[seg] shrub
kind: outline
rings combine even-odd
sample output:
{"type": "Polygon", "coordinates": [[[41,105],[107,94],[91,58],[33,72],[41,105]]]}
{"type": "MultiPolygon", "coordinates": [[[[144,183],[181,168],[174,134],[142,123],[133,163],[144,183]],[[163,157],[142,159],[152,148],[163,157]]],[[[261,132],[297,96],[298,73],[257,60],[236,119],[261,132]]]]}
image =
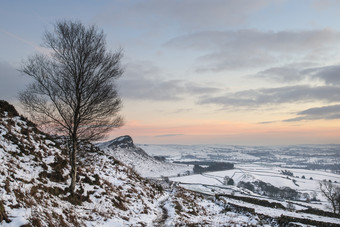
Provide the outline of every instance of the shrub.
{"type": "Polygon", "coordinates": [[[291,171],[287,170],[283,170],[280,172],[284,175],[290,176],[293,177],[293,173],[291,171]]]}
{"type": "Polygon", "coordinates": [[[3,201],[0,200],[0,222],[1,224],[3,220],[4,221],[7,223],[8,223],[12,222],[9,220],[5,210],[5,208],[3,204],[3,201]]]}
{"type": "Polygon", "coordinates": [[[7,112],[9,117],[19,116],[18,112],[16,110],[13,105],[9,104],[7,101],[1,100],[0,101],[0,112],[3,113],[3,112],[7,112]]]}
{"type": "Polygon", "coordinates": [[[227,185],[234,185],[234,181],[231,177],[227,182],[227,185]]]}

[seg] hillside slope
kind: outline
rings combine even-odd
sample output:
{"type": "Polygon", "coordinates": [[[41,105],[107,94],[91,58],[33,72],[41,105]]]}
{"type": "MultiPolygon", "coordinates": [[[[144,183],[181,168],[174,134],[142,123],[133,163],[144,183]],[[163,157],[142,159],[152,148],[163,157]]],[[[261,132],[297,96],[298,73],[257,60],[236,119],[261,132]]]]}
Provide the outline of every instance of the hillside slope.
{"type": "Polygon", "coordinates": [[[103,143],[98,144],[98,147],[104,151],[107,154],[113,155],[117,159],[123,163],[134,168],[136,171],[144,177],[149,177],[172,176],[177,176],[177,174],[184,174],[188,171],[192,171],[192,166],[176,164],[172,163],[159,161],[152,157],[147,154],[144,150],[140,148],[135,146],[131,137],[129,136],[122,136],[113,140],[103,143]]]}
{"type": "Polygon", "coordinates": [[[22,117],[7,103],[1,101],[0,106],[0,158],[1,162],[0,177],[0,205],[2,225],[6,226],[5,222],[12,226],[18,226],[29,223],[35,226],[98,226],[103,225],[112,226],[112,224],[149,225],[159,214],[157,201],[164,196],[161,187],[155,185],[142,178],[131,169],[117,161],[111,156],[96,150],[92,152],[82,150],[79,156],[79,181],[76,188],[77,192],[76,198],[71,198],[68,188],[70,182],[69,173],[68,154],[51,138],[38,130],[33,124],[22,117]]]}

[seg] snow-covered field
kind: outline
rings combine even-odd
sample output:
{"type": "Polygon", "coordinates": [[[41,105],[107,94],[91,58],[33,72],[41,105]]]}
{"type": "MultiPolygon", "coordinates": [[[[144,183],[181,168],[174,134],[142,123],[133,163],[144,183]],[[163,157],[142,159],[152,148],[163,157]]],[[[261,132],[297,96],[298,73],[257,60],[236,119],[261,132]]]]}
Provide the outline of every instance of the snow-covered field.
{"type": "Polygon", "coordinates": [[[333,165],[340,165],[340,144],[322,145],[305,145],[283,146],[245,146],[223,145],[163,145],[141,144],[136,145],[140,147],[152,156],[166,156],[169,161],[191,161],[195,160],[216,161],[223,161],[237,163],[264,163],[273,165],[273,164],[285,166],[295,166],[316,168],[333,165]]]}
{"type": "Polygon", "coordinates": [[[200,174],[195,174],[187,176],[177,177],[171,178],[171,180],[182,183],[189,184],[200,184],[225,187],[229,189],[231,188],[235,190],[236,187],[224,185],[224,177],[228,176],[234,180],[234,185],[238,185],[238,183],[242,181],[247,182],[254,182],[259,180],[273,185],[277,187],[289,187],[299,192],[312,194],[314,192],[318,192],[318,199],[323,199],[320,193],[319,182],[325,180],[329,181],[330,180],[335,184],[340,186],[340,184],[335,182],[340,182],[340,175],[325,171],[321,171],[298,169],[292,169],[276,167],[267,167],[259,165],[249,164],[238,164],[234,169],[200,174]],[[288,177],[281,172],[286,170],[291,172],[295,175],[292,177],[288,177]]]}
{"type": "Polygon", "coordinates": [[[318,171],[298,169],[286,169],[275,167],[275,168],[249,164],[243,164],[241,165],[236,165],[235,169],[230,170],[191,175],[171,178],[171,180],[176,182],[181,186],[189,190],[195,191],[210,195],[221,194],[234,195],[244,197],[254,198],[271,202],[277,202],[286,207],[292,206],[294,211],[285,210],[272,208],[250,203],[227,197],[223,198],[226,204],[231,204],[254,209],[256,213],[266,215],[272,217],[279,217],[282,215],[298,218],[304,218],[313,220],[340,224],[340,219],[309,214],[297,213],[295,211],[302,211],[308,208],[313,208],[331,212],[332,210],[325,198],[321,194],[319,186],[319,182],[323,180],[331,181],[340,187],[340,184],[335,182],[340,182],[340,175],[324,171],[318,171]],[[287,200],[278,198],[274,198],[258,194],[237,186],[241,181],[248,182],[262,181],[273,185],[278,188],[289,187],[300,193],[308,194],[310,199],[315,194],[317,201],[305,201],[287,200]],[[227,185],[223,184],[225,176],[234,179],[235,185],[227,185]],[[295,177],[288,177],[282,174],[281,170],[287,170],[293,173],[295,177]],[[301,178],[305,175],[305,179],[301,178]]]}
{"type": "MultiPolygon", "coordinates": [[[[313,208],[331,212],[332,210],[327,200],[322,194],[320,190],[320,182],[326,181],[340,187],[340,145],[314,145],[271,147],[262,147],[219,145],[196,145],[192,146],[184,145],[138,145],[150,155],[159,156],[164,156],[169,162],[202,162],[206,161],[219,162],[227,162],[234,163],[234,169],[214,172],[207,172],[200,174],[192,174],[187,176],[173,177],[169,179],[189,190],[211,195],[222,194],[226,194],[259,199],[282,204],[284,207],[293,206],[294,210],[304,210],[308,208],[313,208]],[[296,195],[293,199],[282,198],[280,195],[274,196],[255,187],[263,183],[279,189],[291,188],[296,195]],[[256,190],[249,190],[241,185],[245,183],[250,183],[256,190]],[[225,179],[233,179],[234,185],[227,185],[225,179]]],[[[257,205],[230,198],[225,198],[226,203],[240,205],[255,209],[256,213],[274,216],[287,215],[291,217],[299,217],[310,218],[318,221],[321,217],[314,217],[308,214],[306,215],[296,214],[290,211],[270,208],[257,205]]],[[[334,223],[340,223],[339,219],[329,218],[325,218],[324,221],[328,221],[334,223]]]]}

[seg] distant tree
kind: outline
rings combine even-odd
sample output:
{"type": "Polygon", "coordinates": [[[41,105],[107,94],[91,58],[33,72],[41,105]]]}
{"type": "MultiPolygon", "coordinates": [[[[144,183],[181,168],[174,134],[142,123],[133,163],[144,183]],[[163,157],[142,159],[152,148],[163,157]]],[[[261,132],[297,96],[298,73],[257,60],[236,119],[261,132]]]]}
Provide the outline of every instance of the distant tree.
{"type": "Polygon", "coordinates": [[[306,200],[306,202],[310,202],[310,195],[307,193],[302,193],[302,198],[306,200]]]}
{"type": "Polygon", "coordinates": [[[163,162],[167,161],[166,160],[166,157],[164,156],[152,156],[157,160],[163,162]]]}
{"type": "Polygon", "coordinates": [[[340,187],[337,186],[328,181],[323,181],[321,182],[320,183],[320,189],[322,193],[327,199],[330,203],[334,214],[340,214],[340,187]]]}
{"type": "Polygon", "coordinates": [[[235,183],[233,179],[228,176],[225,176],[224,179],[223,184],[226,185],[234,185],[235,183]]]}
{"type": "Polygon", "coordinates": [[[287,210],[292,211],[294,211],[296,209],[292,202],[288,201],[287,204],[287,208],[286,206],[287,210]]]}
{"type": "Polygon", "coordinates": [[[311,201],[318,201],[317,198],[318,193],[314,191],[310,193],[311,201]]]}
{"type": "Polygon", "coordinates": [[[255,188],[253,183],[249,182],[240,181],[237,186],[243,188],[245,188],[251,191],[255,192],[255,188]]]}
{"type": "Polygon", "coordinates": [[[225,176],[223,179],[223,183],[224,185],[228,185],[228,182],[231,178],[229,176],[225,176]]]}
{"type": "Polygon", "coordinates": [[[85,27],[81,22],[65,21],[60,21],[55,24],[53,32],[45,32],[43,45],[50,49],[52,53],[44,55],[39,54],[29,57],[20,70],[35,80],[20,96],[21,103],[29,112],[33,120],[44,129],[52,129],[57,134],[67,136],[70,144],[69,151],[71,170],[71,182],[70,189],[72,194],[74,193],[77,174],[77,154],[80,140],[98,140],[113,128],[120,127],[123,123],[122,118],[117,114],[121,108],[121,102],[114,85],[115,80],[122,75],[123,71],[120,64],[123,51],[112,52],[107,50],[105,39],[105,35],[94,26],[85,27]]]}
{"type": "Polygon", "coordinates": [[[281,172],[284,176],[285,175],[293,177],[294,176],[292,172],[288,170],[281,170],[281,172]]]}
{"type": "Polygon", "coordinates": [[[234,185],[234,181],[231,177],[227,182],[227,185],[234,185]]]}
{"type": "Polygon", "coordinates": [[[199,174],[203,173],[205,168],[201,167],[201,166],[196,164],[195,166],[194,164],[193,171],[195,174],[199,174]]]}

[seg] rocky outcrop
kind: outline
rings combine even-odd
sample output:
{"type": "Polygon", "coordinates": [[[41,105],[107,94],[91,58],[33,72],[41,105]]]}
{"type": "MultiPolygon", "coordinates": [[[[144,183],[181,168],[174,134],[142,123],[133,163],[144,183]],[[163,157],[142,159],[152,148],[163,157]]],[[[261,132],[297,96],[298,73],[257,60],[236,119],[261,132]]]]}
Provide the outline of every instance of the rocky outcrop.
{"type": "Polygon", "coordinates": [[[153,159],[152,157],[147,154],[144,150],[134,145],[132,138],[128,135],[124,135],[126,136],[121,136],[105,143],[106,146],[112,149],[129,149],[129,150],[145,157],[147,157],[153,159]]]}

